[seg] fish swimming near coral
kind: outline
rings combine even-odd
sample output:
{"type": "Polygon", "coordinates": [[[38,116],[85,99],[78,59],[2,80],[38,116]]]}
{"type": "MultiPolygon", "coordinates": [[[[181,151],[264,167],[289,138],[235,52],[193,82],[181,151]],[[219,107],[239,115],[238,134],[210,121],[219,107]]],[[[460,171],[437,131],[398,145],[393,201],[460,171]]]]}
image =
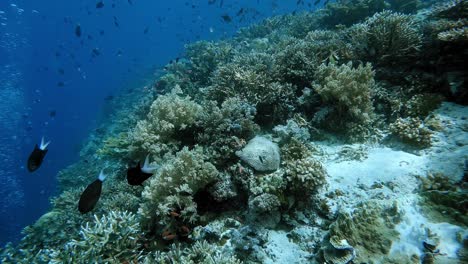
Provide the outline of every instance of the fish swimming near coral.
{"type": "Polygon", "coordinates": [[[106,176],[103,172],[102,169],[97,179],[87,186],[87,187],[83,192],[80,197],[79,203],[78,206],[79,211],[83,214],[88,212],[92,210],[94,208],[100,197],[102,189],[102,182],[105,180],[106,176]]]}
{"type": "Polygon", "coordinates": [[[44,143],[44,137],[42,137],[41,142],[39,147],[36,143],[34,150],[31,153],[28,159],[27,165],[28,171],[32,172],[38,169],[41,165],[45,156],[46,155],[48,150],[47,147],[50,143],[50,140],[46,143],[44,143]]]}
{"type": "Polygon", "coordinates": [[[140,163],[139,161],[136,167],[132,167],[127,170],[127,180],[130,185],[140,185],[150,177],[152,176],[157,167],[153,167],[149,166],[149,155],[147,155],[145,159],[145,161],[143,166],[142,168],[140,163]]]}

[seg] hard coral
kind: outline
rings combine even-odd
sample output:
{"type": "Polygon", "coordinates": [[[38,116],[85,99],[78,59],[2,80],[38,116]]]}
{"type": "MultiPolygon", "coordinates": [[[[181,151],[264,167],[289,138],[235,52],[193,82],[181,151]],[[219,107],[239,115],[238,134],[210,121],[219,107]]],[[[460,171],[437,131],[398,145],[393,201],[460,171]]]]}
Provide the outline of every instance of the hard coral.
{"type": "Polygon", "coordinates": [[[310,157],[309,158],[305,158],[286,162],[285,176],[289,183],[289,187],[293,193],[303,193],[301,194],[309,193],[305,196],[308,196],[318,190],[318,188],[324,185],[326,181],[327,172],[320,162],[310,157]]]}
{"type": "Polygon", "coordinates": [[[372,62],[380,64],[393,64],[404,61],[409,61],[418,55],[422,42],[422,35],[413,16],[392,12],[388,10],[375,14],[364,22],[353,26],[348,31],[348,36],[355,51],[357,57],[366,59],[372,62]]]}
{"type": "Polygon", "coordinates": [[[400,139],[405,143],[415,146],[424,148],[431,145],[431,139],[432,131],[425,127],[424,122],[419,118],[414,118],[410,117],[408,118],[398,118],[395,122],[390,125],[390,129],[391,133],[400,139]]]}
{"type": "Polygon", "coordinates": [[[176,212],[184,223],[194,223],[198,220],[197,205],[194,199],[195,194],[202,189],[207,187],[208,184],[214,182],[218,179],[218,172],[212,164],[206,161],[207,158],[201,147],[197,147],[192,150],[185,147],[175,155],[176,156],[162,166],[159,172],[150,179],[149,183],[145,188],[142,194],[143,202],[138,212],[141,216],[145,227],[151,229],[159,224],[163,226],[170,225],[172,221],[170,212],[176,212]]]}
{"type": "Polygon", "coordinates": [[[126,212],[112,211],[108,214],[100,218],[95,215],[92,223],[87,223],[82,227],[80,232],[81,238],[69,242],[60,250],[55,250],[51,252],[52,263],[64,263],[68,262],[79,263],[100,262],[104,263],[109,262],[118,262],[134,258],[139,255],[138,250],[139,246],[138,236],[140,233],[140,227],[136,215],[126,212]]]}
{"type": "Polygon", "coordinates": [[[364,204],[360,204],[352,214],[341,214],[330,227],[330,238],[336,241],[345,240],[359,252],[356,257],[356,262],[372,262],[372,257],[379,254],[384,255],[388,253],[390,249],[393,240],[397,238],[398,232],[393,229],[394,225],[399,222],[398,211],[395,205],[387,207],[378,205],[372,201],[364,204]]]}
{"type": "Polygon", "coordinates": [[[316,93],[319,94],[324,103],[329,107],[327,118],[323,119],[321,125],[332,130],[341,129],[341,132],[346,134],[348,129],[356,124],[365,126],[370,123],[373,113],[371,98],[371,91],[374,85],[374,71],[369,63],[364,66],[360,65],[356,68],[352,68],[352,62],[340,66],[333,64],[323,64],[319,66],[315,74],[316,80],[312,86],[316,93]]]}
{"type": "Polygon", "coordinates": [[[182,97],[180,88],[175,87],[170,94],[158,97],[153,103],[149,112],[146,120],[139,121],[134,129],[129,134],[134,149],[147,153],[158,154],[171,148],[167,146],[173,144],[177,145],[181,143],[193,143],[194,137],[193,126],[199,117],[202,107],[190,99],[190,97],[182,97]]]}

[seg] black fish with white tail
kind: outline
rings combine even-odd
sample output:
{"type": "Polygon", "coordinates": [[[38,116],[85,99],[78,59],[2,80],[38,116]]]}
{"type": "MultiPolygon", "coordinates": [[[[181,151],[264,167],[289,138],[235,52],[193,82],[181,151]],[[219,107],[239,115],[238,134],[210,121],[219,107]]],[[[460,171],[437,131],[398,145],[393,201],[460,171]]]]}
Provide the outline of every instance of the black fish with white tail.
{"type": "Polygon", "coordinates": [[[128,168],[127,173],[127,180],[130,185],[140,185],[150,177],[152,176],[157,167],[153,167],[149,166],[149,155],[147,155],[145,159],[145,161],[143,167],[141,167],[141,162],[137,162],[139,163],[134,167],[128,168]]]}
{"type": "Polygon", "coordinates": [[[87,186],[87,187],[83,192],[80,197],[78,208],[80,212],[80,213],[84,214],[90,211],[94,208],[100,197],[102,189],[102,184],[106,177],[106,174],[105,176],[102,170],[101,171],[97,179],[87,186]]]}
{"type": "Polygon", "coordinates": [[[41,142],[39,146],[36,144],[34,149],[31,153],[28,159],[27,166],[27,167],[30,172],[34,172],[36,170],[40,167],[42,163],[44,158],[48,151],[47,147],[50,143],[50,140],[46,143],[44,143],[44,137],[42,137],[41,142]]]}

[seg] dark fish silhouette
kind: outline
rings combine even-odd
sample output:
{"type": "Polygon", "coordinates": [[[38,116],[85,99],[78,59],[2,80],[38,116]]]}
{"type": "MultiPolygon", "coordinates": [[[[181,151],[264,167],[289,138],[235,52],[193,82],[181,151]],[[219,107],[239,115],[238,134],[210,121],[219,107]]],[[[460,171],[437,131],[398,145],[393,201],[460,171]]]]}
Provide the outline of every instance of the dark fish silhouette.
{"type": "Polygon", "coordinates": [[[77,37],[81,37],[81,35],[82,33],[80,24],[77,24],[75,28],[75,34],[77,37]]]}
{"type": "Polygon", "coordinates": [[[44,143],[44,137],[42,137],[41,142],[39,147],[36,143],[34,150],[31,153],[28,159],[27,165],[28,171],[32,172],[38,169],[41,165],[46,154],[48,150],[46,149],[50,142],[44,143]]]}
{"type": "Polygon", "coordinates": [[[56,110],[52,110],[49,112],[49,116],[51,117],[55,117],[56,115],[56,110]]]}
{"type": "Polygon", "coordinates": [[[92,210],[94,208],[100,197],[102,188],[102,183],[105,179],[107,175],[104,175],[102,169],[98,177],[95,181],[88,185],[81,195],[80,198],[78,206],[79,211],[83,214],[88,212],[92,210]]]}
{"type": "Polygon", "coordinates": [[[224,22],[229,23],[232,21],[231,17],[229,15],[225,14],[220,17],[222,18],[224,22]]]}
{"type": "Polygon", "coordinates": [[[143,166],[142,168],[140,163],[139,161],[136,167],[132,167],[127,170],[127,180],[130,185],[142,185],[143,182],[153,175],[153,174],[157,167],[150,167],[149,164],[149,155],[147,155],[145,159],[145,161],[143,166]]]}
{"type": "Polygon", "coordinates": [[[103,8],[104,6],[104,5],[103,1],[100,1],[96,3],[96,8],[103,8]]]}

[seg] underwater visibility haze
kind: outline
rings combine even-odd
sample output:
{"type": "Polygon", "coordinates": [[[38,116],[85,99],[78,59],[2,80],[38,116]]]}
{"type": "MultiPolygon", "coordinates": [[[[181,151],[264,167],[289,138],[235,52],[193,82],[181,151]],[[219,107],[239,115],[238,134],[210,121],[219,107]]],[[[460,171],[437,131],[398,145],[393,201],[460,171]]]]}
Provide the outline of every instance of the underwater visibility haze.
{"type": "Polygon", "coordinates": [[[329,264],[364,263],[402,264],[419,263],[468,263],[468,98],[466,62],[468,55],[468,0],[239,0],[163,1],[135,0],[37,1],[5,0],[0,3],[0,208],[0,263],[325,263],[329,264]]]}

